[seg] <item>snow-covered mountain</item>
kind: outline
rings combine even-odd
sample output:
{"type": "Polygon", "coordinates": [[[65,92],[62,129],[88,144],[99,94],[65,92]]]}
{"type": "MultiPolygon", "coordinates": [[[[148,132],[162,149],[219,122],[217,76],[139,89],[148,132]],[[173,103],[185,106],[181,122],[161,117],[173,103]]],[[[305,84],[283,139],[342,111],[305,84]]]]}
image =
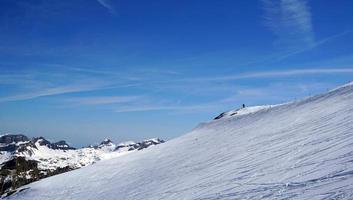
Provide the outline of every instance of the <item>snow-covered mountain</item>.
{"type": "Polygon", "coordinates": [[[21,191],[9,197],[9,199],[26,200],[34,199],[39,200],[54,199],[102,199],[143,200],[169,199],[178,200],[249,199],[253,200],[260,199],[353,199],[353,84],[348,84],[330,92],[312,97],[303,100],[252,111],[225,117],[202,124],[189,133],[178,138],[133,154],[99,162],[93,165],[39,181],[22,187],[21,191]]]}
{"type": "Polygon", "coordinates": [[[1,187],[0,194],[5,193],[12,193],[17,187],[52,175],[58,174],[80,168],[84,166],[90,165],[98,161],[109,159],[146,148],[152,145],[156,145],[164,142],[163,140],[157,139],[149,139],[138,143],[132,142],[127,142],[119,144],[114,144],[111,140],[106,139],[98,145],[77,149],[69,146],[65,141],[61,141],[53,143],[42,137],[34,138],[29,138],[24,135],[8,134],[0,136],[0,181],[1,187]]]}

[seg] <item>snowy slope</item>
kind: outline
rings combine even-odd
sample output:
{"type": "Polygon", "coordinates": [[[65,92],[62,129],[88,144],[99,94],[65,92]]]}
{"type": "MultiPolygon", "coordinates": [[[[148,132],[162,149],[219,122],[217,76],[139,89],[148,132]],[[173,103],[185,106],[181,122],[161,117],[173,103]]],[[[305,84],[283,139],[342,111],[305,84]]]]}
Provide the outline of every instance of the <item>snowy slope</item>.
{"type": "Polygon", "coordinates": [[[132,142],[127,142],[118,144],[114,144],[111,140],[105,139],[100,145],[87,147],[78,149],[71,147],[63,140],[58,142],[52,143],[42,137],[36,138],[29,138],[24,135],[18,134],[7,134],[0,137],[0,196],[6,196],[16,191],[19,187],[38,180],[93,164],[101,160],[111,159],[150,147],[165,142],[157,138],[149,139],[138,143],[132,142]]]}
{"type": "Polygon", "coordinates": [[[295,102],[260,110],[255,113],[215,120],[199,126],[191,132],[183,136],[160,145],[139,151],[131,155],[103,161],[91,166],[86,167],[60,175],[51,177],[25,186],[23,191],[13,195],[8,199],[119,199],[123,200],[158,199],[193,199],[197,200],[218,199],[353,199],[353,85],[349,84],[327,93],[295,102]]]}

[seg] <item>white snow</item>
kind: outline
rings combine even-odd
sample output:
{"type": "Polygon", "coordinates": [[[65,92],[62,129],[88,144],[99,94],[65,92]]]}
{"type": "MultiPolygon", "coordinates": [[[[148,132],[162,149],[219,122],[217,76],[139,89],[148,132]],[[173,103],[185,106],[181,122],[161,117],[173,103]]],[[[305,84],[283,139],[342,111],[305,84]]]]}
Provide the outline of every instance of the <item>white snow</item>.
{"type": "Polygon", "coordinates": [[[237,109],[222,113],[220,119],[224,119],[232,117],[237,117],[241,116],[255,113],[262,110],[266,110],[273,107],[277,106],[279,105],[264,105],[260,106],[254,106],[248,107],[237,109]]]}
{"type": "Polygon", "coordinates": [[[40,161],[37,168],[45,170],[45,169],[54,170],[58,168],[58,167],[63,168],[68,166],[73,169],[79,168],[85,166],[90,165],[100,160],[111,159],[134,151],[128,151],[128,149],[122,149],[114,152],[116,145],[112,143],[105,145],[101,145],[97,148],[83,148],[75,150],[69,150],[51,149],[44,145],[40,145],[40,139],[35,144],[36,148],[32,148],[30,153],[26,151],[24,152],[18,153],[18,155],[23,156],[29,160],[35,160],[40,161]]]}
{"type": "Polygon", "coordinates": [[[251,199],[308,199],[312,200],[321,199],[353,199],[353,84],[326,93],[299,101],[272,107],[248,114],[212,121],[201,126],[183,136],[159,145],[148,148],[130,155],[99,162],[93,165],[42,180],[23,187],[28,189],[9,197],[9,199],[23,200],[94,199],[149,200],[168,199],[178,200],[251,199]]]}
{"type": "Polygon", "coordinates": [[[11,159],[12,154],[10,152],[0,151],[0,166],[5,162],[11,159]]]}
{"type": "Polygon", "coordinates": [[[132,145],[137,143],[133,141],[125,141],[127,142],[122,142],[117,145],[118,146],[127,146],[132,145]]]}
{"type": "Polygon", "coordinates": [[[159,143],[159,139],[157,138],[150,138],[152,139],[148,139],[144,140],[144,142],[148,142],[148,141],[156,143],[159,143]]]}

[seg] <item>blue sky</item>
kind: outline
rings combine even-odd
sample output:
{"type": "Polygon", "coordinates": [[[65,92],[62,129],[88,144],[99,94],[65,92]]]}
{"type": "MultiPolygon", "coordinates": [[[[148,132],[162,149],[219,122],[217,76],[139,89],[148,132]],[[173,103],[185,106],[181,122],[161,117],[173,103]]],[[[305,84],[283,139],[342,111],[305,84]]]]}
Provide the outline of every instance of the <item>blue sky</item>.
{"type": "Polygon", "coordinates": [[[353,74],[353,2],[344,0],[251,0],[243,1],[223,0],[219,1],[199,0],[156,0],[152,1],[138,0],[84,0],[62,1],[30,0],[1,0],[0,12],[0,132],[23,133],[30,136],[43,136],[53,140],[65,139],[77,147],[97,142],[107,137],[115,141],[134,140],[155,137],[169,139],[185,133],[201,122],[209,120],[222,111],[237,108],[242,104],[251,105],[280,103],[319,93],[352,80],[353,74]]]}

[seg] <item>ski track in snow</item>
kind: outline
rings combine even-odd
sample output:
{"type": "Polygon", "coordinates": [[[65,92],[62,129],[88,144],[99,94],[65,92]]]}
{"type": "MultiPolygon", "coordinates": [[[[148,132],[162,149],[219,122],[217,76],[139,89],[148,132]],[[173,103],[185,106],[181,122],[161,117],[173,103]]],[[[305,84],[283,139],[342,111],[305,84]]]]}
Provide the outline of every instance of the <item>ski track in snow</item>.
{"type": "Polygon", "coordinates": [[[39,200],[50,199],[54,200],[65,199],[87,199],[156,200],[161,199],[192,200],[277,199],[353,199],[353,85],[349,84],[328,93],[305,99],[301,101],[276,106],[245,115],[217,120],[202,124],[188,134],[162,144],[125,156],[99,162],[94,165],[60,175],[54,176],[23,187],[27,189],[7,198],[21,200],[34,199],[39,200]]]}

